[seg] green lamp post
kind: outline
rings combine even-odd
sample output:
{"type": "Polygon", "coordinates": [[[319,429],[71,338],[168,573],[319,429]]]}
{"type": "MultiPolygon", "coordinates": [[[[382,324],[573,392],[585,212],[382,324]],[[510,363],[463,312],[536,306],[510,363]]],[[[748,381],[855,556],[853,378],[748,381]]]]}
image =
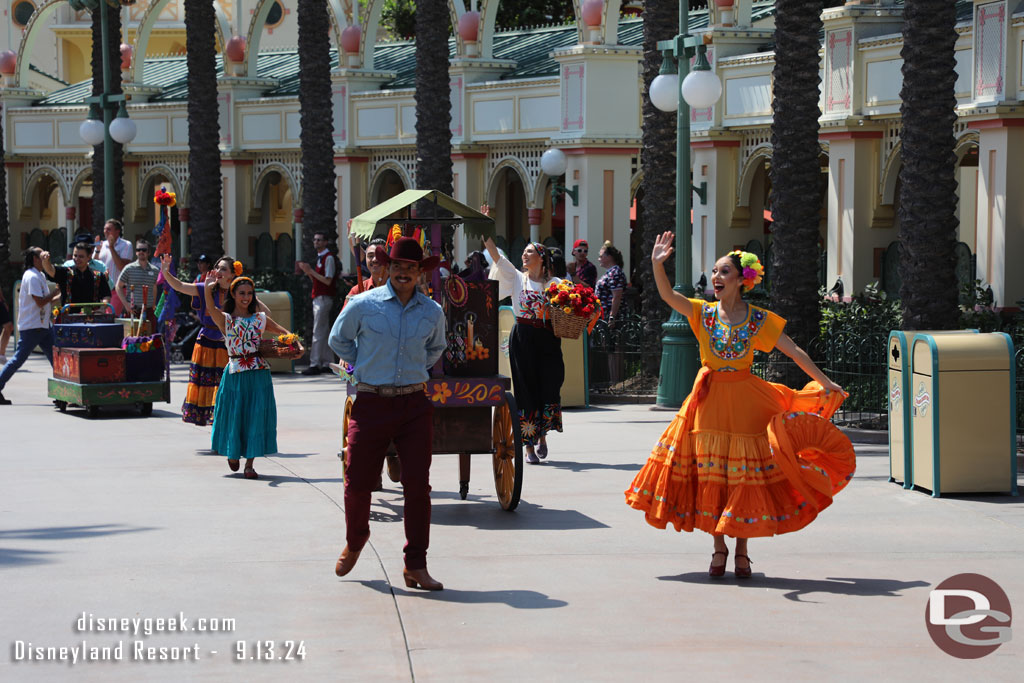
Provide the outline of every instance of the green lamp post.
{"type": "MultiPolygon", "coordinates": [[[[663,52],[663,62],[659,74],[651,83],[649,95],[655,107],[666,112],[677,111],[677,160],[675,250],[675,290],[688,297],[693,296],[692,277],[692,238],[691,193],[697,193],[702,203],[706,202],[706,182],[695,188],[690,179],[690,107],[703,108],[710,106],[721,97],[722,83],[711,70],[706,58],[706,48],[701,39],[688,34],[688,2],[679,2],[679,34],[671,40],[657,42],[657,48],[663,52]],[[689,67],[689,59],[697,55],[692,73],[689,67]],[[686,76],[680,85],[680,75],[686,76]]],[[[692,385],[700,366],[699,350],[696,337],[681,314],[673,310],[669,320],[663,324],[663,348],[656,402],[658,406],[676,408],[680,406],[692,385]]]]}
{"type": "MultiPolygon", "coordinates": [[[[100,11],[103,93],[84,99],[90,106],[89,118],[81,124],[79,131],[83,141],[93,146],[103,143],[104,161],[104,217],[115,218],[114,184],[111,180],[114,175],[113,140],[124,145],[132,141],[136,134],[136,126],[128,117],[126,107],[126,97],[122,94],[110,93],[111,67],[109,55],[108,18],[106,11],[100,11]]],[[[91,13],[97,11],[103,2],[113,8],[120,8],[121,4],[118,0],[68,0],[69,5],[76,11],[87,11],[91,13]]]]}

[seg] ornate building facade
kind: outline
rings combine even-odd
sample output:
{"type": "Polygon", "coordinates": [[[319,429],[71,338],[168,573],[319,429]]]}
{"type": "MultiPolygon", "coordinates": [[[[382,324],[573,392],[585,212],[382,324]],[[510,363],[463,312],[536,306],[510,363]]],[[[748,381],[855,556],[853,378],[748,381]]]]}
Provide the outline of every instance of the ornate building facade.
{"type": "MultiPolygon", "coordinates": [[[[500,236],[512,255],[530,238],[568,245],[578,238],[619,244],[630,264],[643,256],[628,247],[639,230],[641,20],[622,16],[620,1],[576,3],[576,23],[514,31],[495,31],[497,0],[481,0],[470,11],[460,2],[450,3],[453,26],[460,27],[450,44],[451,103],[455,197],[464,203],[493,205],[500,236]],[[549,147],[562,148],[570,162],[562,185],[578,187],[578,201],[550,193],[552,181],[540,171],[539,156],[549,147]]],[[[901,48],[902,5],[895,0],[853,0],[823,13],[820,155],[824,195],[807,199],[821,205],[822,282],[841,280],[848,295],[875,281],[893,284],[899,208],[901,48]]],[[[234,55],[221,57],[219,117],[225,251],[257,264],[291,269],[302,213],[298,86],[293,0],[219,0],[219,46],[240,35],[234,55]]],[[[1024,0],[957,0],[957,168],[962,269],[991,286],[998,306],[1011,306],[1024,295],[1024,270],[1008,267],[1010,254],[1024,254],[1024,195],[1019,160],[1024,152],[1024,0]]],[[[716,256],[737,245],[770,249],[769,182],[774,3],[736,0],[731,11],[692,12],[690,31],[703,35],[713,67],[723,82],[723,98],[711,108],[691,113],[693,182],[709,184],[705,202],[695,197],[693,273],[708,273],[716,256]]],[[[44,64],[46,43],[69,33],[49,20],[70,11],[63,0],[40,2],[11,45],[18,56],[2,91],[8,188],[14,251],[31,243],[57,244],[83,225],[91,189],[90,148],[78,136],[89,84],[63,85],[87,77],[61,57],[44,64]]],[[[377,41],[383,0],[332,0],[334,149],[339,237],[344,237],[346,219],[416,183],[413,44],[377,41]]],[[[184,39],[176,0],[141,0],[128,11],[126,38],[135,55],[123,74],[138,135],[126,148],[125,199],[129,236],[145,234],[154,224],[153,186],[164,184],[180,194],[173,224],[182,245],[187,238],[189,195],[185,63],[175,41],[184,39]]],[[[477,246],[458,243],[459,255],[477,246]]]]}

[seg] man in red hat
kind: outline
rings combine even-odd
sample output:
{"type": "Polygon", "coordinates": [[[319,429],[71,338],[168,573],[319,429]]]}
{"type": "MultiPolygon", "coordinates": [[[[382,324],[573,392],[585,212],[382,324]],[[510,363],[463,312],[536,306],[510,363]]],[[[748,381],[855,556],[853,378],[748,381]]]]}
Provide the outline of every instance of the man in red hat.
{"type": "Polygon", "coordinates": [[[417,240],[405,237],[396,240],[389,255],[379,249],[376,256],[388,266],[389,281],[351,299],[335,321],[328,344],[343,360],[354,366],[353,375],[358,388],[348,425],[345,481],[346,546],[336,564],[335,573],[340,577],[350,573],[369,537],[370,501],[389,443],[394,442],[401,464],[404,499],[404,521],[406,537],[404,578],[407,586],[439,591],[444,587],[427,573],[426,562],[430,524],[429,471],[431,460],[433,406],[425,391],[429,368],[437,362],[446,347],[445,321],[441,306],[416,289],[421,274],[438,266],[439,256],[425,258],[417,240]]]}
{"type": "Polygon", "coordinates": [[[588,253],[589,249],[587,241],[582,239],[577,239],[574,243],[572,252],[575,258],[573,265],[572,279],[575,284],[583,284],[594,289],[597,279],[597,270],[595,265],[588,260],[588,253]]]}

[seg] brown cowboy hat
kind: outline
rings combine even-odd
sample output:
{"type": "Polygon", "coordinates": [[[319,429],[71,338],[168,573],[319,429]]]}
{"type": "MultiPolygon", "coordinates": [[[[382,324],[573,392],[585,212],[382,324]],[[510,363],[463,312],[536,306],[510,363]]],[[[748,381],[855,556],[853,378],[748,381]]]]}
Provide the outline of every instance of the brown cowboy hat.
{"type": "Polygon", "coordinates": [[[378,250],[377,260],[387,265],[394,261],[412,262],[419,264],[422,270],[429,271],[437,267],[440,262],[440,256],[432,256],[424,258],[422,249],[417,240],[411,237],[400,237],[393,244],[389,255],[378,250]]]}

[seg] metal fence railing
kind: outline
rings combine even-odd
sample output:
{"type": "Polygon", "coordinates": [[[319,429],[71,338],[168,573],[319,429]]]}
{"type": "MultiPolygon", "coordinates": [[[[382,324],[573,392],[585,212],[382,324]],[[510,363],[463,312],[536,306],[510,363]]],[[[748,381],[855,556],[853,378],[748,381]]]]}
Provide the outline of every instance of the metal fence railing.
{"type": "MultiPolygon", "coordinates": [[[[806,350],[824,372],[848,392],[849,397],[834,417],[834,422],[869,429],[888,429],[887,356],[888,330],[866,336],[839,334],[817,339],[806,350]]],[[[589,338],[589,364],[591,400],[653,400],[657,392],[658,372],[661,357],[660,338],[652,339],[651,328],[641,316],[625,316],[612,328],[600,320],[589,338]]],[[[1024,448],[1024,338],[1015,338],[1016,412],[1016,432],[1019,447],[1024,448]]],[[[751,371],[761,377],[769,375],[769,364],[792,367],[796,364],[784,357],[780,360],[758,352],[751,371]]],[[[800,382],[809,381],[799,372],[800,382]]]]}

